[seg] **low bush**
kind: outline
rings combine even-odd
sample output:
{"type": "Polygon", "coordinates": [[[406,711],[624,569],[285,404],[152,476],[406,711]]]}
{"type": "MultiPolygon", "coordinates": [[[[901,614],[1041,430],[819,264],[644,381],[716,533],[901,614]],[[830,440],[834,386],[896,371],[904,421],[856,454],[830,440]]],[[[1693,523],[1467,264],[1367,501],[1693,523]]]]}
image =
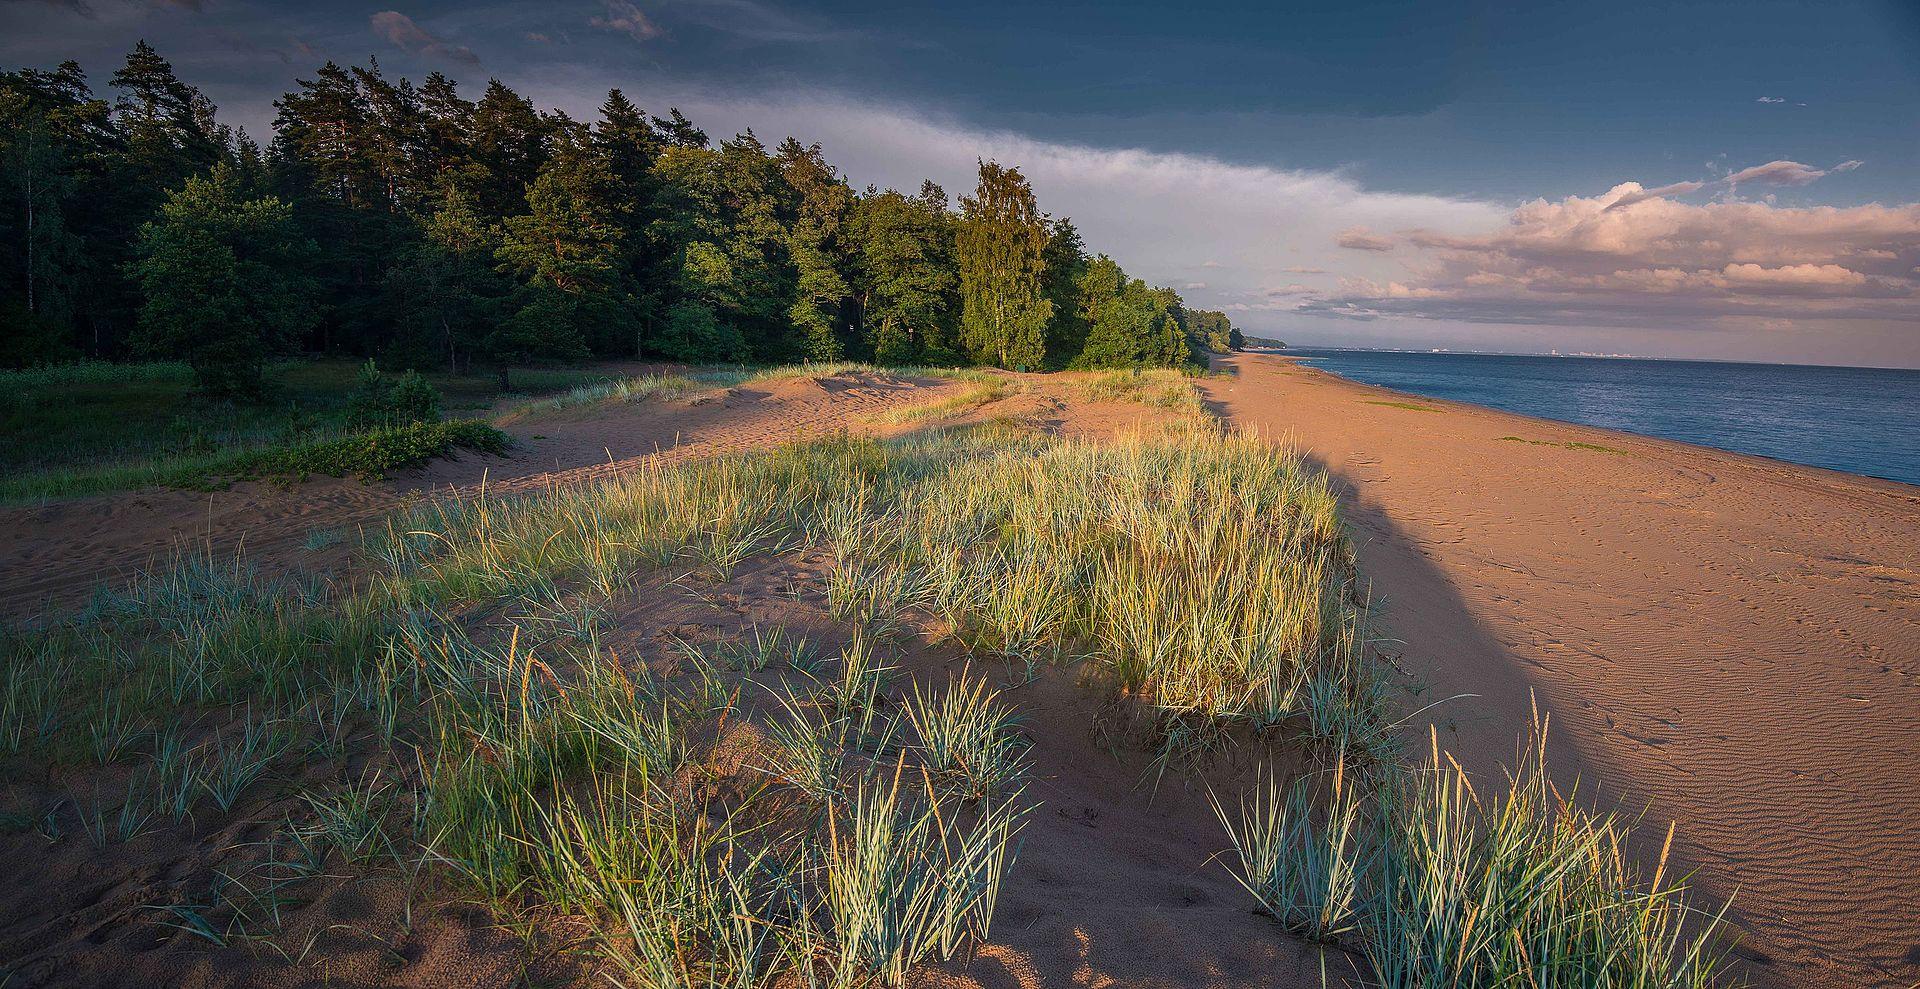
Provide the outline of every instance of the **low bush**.
{"type": "Polygon", "coordinates": [[[263,451],[239,464],[233,476],[252,477],[303,477],[311,475],[354,476],[372,480],[400,468],[417,466],[435,458],[450,456],[461,448],[489,454],[502,454],[511,445],[508,435],[480,420],[454,420],[443,422],[416,422],[280,450],[263,451]]]}
{"type": "Polygon", "coordinates": [[[411,370],[396,379],[383,374],[374,361],[369,360],[362,368],[348,406],[347,426],[355,430],[368,430],[414,423],[431,423],[440,421],[442,404],[439,393],[423,376],[411,370]]]}

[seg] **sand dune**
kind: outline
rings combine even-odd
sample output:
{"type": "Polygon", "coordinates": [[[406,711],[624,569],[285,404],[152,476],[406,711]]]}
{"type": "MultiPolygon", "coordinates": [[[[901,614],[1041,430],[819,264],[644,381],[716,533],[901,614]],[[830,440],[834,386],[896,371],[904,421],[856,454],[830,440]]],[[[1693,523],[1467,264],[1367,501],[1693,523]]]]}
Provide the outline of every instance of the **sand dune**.
{"type": "MultiPolygon", "coordinates": [[[[1678,856],[1711,898],[1735,893],[1750,977],[1762,985],[1909,985],[1919,979],[1920,793],[1912,774],[1920,762],[1920,489],[1385,392],[1267,356],[1223,361],[1235,374],[1202,383],[1213,406],[1230,421],[1303,448],[1338,480],[1399,664],[1427,686],[1414,705],[1444,698],[1408,730],[1439,724],[1446,744],[1490,775],[1511,755],[1534,698],[1552,717],[1555,767],[1586,794],[1679,822],[1678,856]]],[[[1149,790],[1145,756],[1088,728],[1114,723],[1110,702],[1060,676],[1015,690],[1034,740],[1036,813],[1019,867],[1008,877],[990,946],[925,978],[957,987],[1317,985],[1352,975],[1354,961],[1285,937],[1250,905],[1214,857],[1225,845],[1204,793],[1242,789],[1267,752],[1247,751],[1149,790]]],[[[858,374],[756,383],[672,399],[549,412],[513,424],[520,445],[512,456],[444,463],[375,485],[328,480],[285,488],[255,483],[219,493],[139,492],[0,513],[0,609],[18,616],[78,597],[97,582],[131,574],[181,540],[234,548],[272,569],[349,567],[350,551],[306,549],[311,530],[352,529],[417,496],[480,483],[515,491],[846,430],[883,433],[918,427],[875,415],[942,398],[953,383],[858,374]]],[[[189,963],[203,982],[242,984],[271,971],[237,953],[131,955],[132,933],[97,946],[94,884],[18,883],[0,913],[64,983],[105,985],[134,960],[156,972],[189,963]]],[[[625,629],[636,637],[690,621],[714,637],[774,618],[832,637],[817,596],[781,593],[820,582],[805,559],[749,568],[702,610],[681,594],[640,598],[625,629]]],[[[507,984],[513,950],[482,918],[437,912],[412,939],[421,957],[397,974],[374,948],[337,947],[329,966],[369,984],[507,984]]],[[[1066,378],[1020,376],[1005,398],[955,413],[960,422],[1012,417],[1064,435],[1108,436],[1165,413],[1142,404],[1091,402],[1066,378]]],[[[966,664],[955,649],[913,649],[903,661],[929,677],[966,664]]],[[[128,904],[171,888],[145,869],[109,883],[128,904]]],[[[378,916],[345,884],[310,909],[378,916]]],[[[82,846],[68,842],[43,871],[99,869],[82,846]]],[[[0,840],[23,851],[34,835],[0,840]]]]}
{"type": "Polygon", "coordinates": [[[1249,354],[1220,362],[1236,376],[1206,383],[1209,400],[1231,421],[1298,444],[1344,486],[1362,559],[1407,667],[1438,699],[1466,693],[1427,712],[1451,744],[1487,773],[1511,755],[1533,694],[1553,720],[1557,770],[1583,776],[1585,791],[1678,824],[1677,853],[1709,895],[1734,897],[1750,975],[1758,985],[1830,986],[1913,985],[1920,975],[1920,657],[1920,488],[1398,394],[1354,383],[1283,359],[1249,354]]]}

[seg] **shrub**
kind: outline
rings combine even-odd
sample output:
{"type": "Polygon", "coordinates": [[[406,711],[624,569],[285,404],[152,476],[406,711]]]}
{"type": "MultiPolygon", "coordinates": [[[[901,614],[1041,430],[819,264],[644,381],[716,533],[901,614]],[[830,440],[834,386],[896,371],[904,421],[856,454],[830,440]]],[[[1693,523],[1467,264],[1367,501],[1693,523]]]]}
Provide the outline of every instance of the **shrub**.
{"type": "Polygon", "coordinates": [[[361,434],[307,444],[290,449],[266,451],[241,463],[233,473],[238,477],[331,475],[336,476],[356,475],[369,480],[380,477],[393,470],[418,465],[435,458],[448,456],[461,447],[495,455],[504,452],[510,444],[508,436],[489,424],[478,420],[455,420],[444,422],[414,422],[361,434]]]}
{"type": "Polygon", "coordinates": [[[356,431],[403,425],[410,423],[435,423],[441,419],[441,400],[439,394],[424,377],[411,370],[397,379],[391,379],[380,371],[375,361],[369,360],[362,368],[348,406],[348,426],[356,431]]]}

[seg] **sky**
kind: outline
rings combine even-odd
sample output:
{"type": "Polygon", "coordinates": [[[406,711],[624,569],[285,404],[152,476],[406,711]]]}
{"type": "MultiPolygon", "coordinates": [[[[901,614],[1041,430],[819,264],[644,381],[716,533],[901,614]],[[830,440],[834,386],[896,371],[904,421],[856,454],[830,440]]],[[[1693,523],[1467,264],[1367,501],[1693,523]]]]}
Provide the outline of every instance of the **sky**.
{"type": "Polygon", "coordinates": [[[1217,4],[803,2],[799,0],[559,0],[537,4],[384,0],[374,3],[279,3],[262,0],[0,0],[0,66],[47,66],[75,57],[100,89],[136,40],[147,39],[220,106],[221,119],[268,138],[275,97],[329,58],[418,79],[438,68],[476,97],[490,76],[585,120],[612,86],[656,113],[676,105],[717,138],[750,128],[771,144],[789,135],[820,144],[853,184],[912,189],[929,176],[956,195],[969,190],[978,157],[1021,166],[1048,212],[1074,218],[1089,245],[1151,282],[1177,287],[1192,307],[1223,309],[1247,332],[1303,345],[1640,355],[1920,368],[1920,0],[1650,3],[1324,2],[1217,4]]]}

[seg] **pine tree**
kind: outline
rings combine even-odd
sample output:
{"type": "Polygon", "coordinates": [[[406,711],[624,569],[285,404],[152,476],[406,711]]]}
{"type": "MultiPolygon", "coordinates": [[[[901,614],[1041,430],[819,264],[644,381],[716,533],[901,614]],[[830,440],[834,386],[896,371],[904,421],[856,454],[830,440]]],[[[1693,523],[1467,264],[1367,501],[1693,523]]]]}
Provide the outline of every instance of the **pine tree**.
{"type": "Polygon", "coordinates": [[[637,315],[625,292],[619,265],[621,241],[626,231],[609,193],[614,181],[604,161],[583,147],[568,147],[549,160],[527,192],[528,212],[505,220],[505,236],[496,251],[501,270],[527,280],[511,304],[512,314],[487,346],[502,368],[532,358],[563,358],[584,354],[590,334],[596,340],[632,340],[637,332],[637,315]]]}
{"type": "Polygon", "coordinates": [[[437,207],[421,224],[422,237],[387,277],[408,358],[441,358],[451,372],[465,370],[486,336],[486,322],[496,315],[503,287],[491,264],[498,237],[475,210],[471,197],[454,182],[443,183],[437,207]]]}
{"type": "Polygon", "coordinates": [[[485,170],[472,159],[471,138],[475,105],[459,96],[456,82],[439,72],[429,74],[419,90],[421,110],[425,120],[425,172],[438,186],[450,181],[460,183],[465,191],[477,195],[485,170]]]}
{"type": "Polygon", "coordinates": [[[297,90],[284,95],[274,103],[278,111],[274,129],[281,158],[299,162],[304,185],[351,208],[372,205],[380,194],[380,178],[363,139],[370,130],[366,105],[352,72],[329,60],[311,79],[296,79],[297,90]]]}
{"type": "Polygon", "coordinates": [[[653,125],[667,143],[679,147],[704,149],[709,147],[709,138],[705,132],[691,123],[677,108],[671,108],[667,118],[653,117],[653,125]]]}
{"type": "Polygon", "coordinates": [[[1045,358],[1045,332],[1052,315],[1052,305],[1043,294],[1044,252],[1049,235],[1029,184],[1016,168],[1003,167],[992,160],[979,164],[979,186],[973,196],[962,198],[962,214],[956,248],[962,295],[962,334],[967,349],[977,362],[1015,369],[1039,368],[1045,358]]]}
{"type": "Polygon", "coordinates": [[[531,103],[494,78],[473,111],[469,141],[471,158],[481,169],[475,191],[480,209],[490,216],[510,216],[526,210],[525,194],[545,162],[547,126],[531,103]]]}
{"type": "Polygon", "coordinates": [[[567,294],[606,290],[617,271],[618,248],[625,232],[609,192],[614,181],[604,161],[579,149],[570,149],[552,158],[542,169],[526,194],[528,212],[505,220],[505,237],[497,251],[502,268],[532,282],[548,284],[567,294]]]}
{"type": "Polygon", "coordinates": [[[124,66],[113,74],[110,85],[121,92],[115,104],[115,121],[126,142],[127,155],[138,179],[156,193],[214,164],[219,158],[221,144],[212,128],[212,105],[197,90],[176,78],[172,65],[142,39],[128,55],[124,66]]]}
{"type": "Polygon", "coordinates": [[[1089,265],[1083,240],[1070,218],[1064,217],[1049,224],[1049,237],[1044,253],[1045,275],[1043,292],[1053,307],[1052,317],[1048,325],[1046,347],[1048,367],[1064,368],[1076,357],[1085,345],[1089,325],[1078,304],[1078,281],[1089,265]]]}

